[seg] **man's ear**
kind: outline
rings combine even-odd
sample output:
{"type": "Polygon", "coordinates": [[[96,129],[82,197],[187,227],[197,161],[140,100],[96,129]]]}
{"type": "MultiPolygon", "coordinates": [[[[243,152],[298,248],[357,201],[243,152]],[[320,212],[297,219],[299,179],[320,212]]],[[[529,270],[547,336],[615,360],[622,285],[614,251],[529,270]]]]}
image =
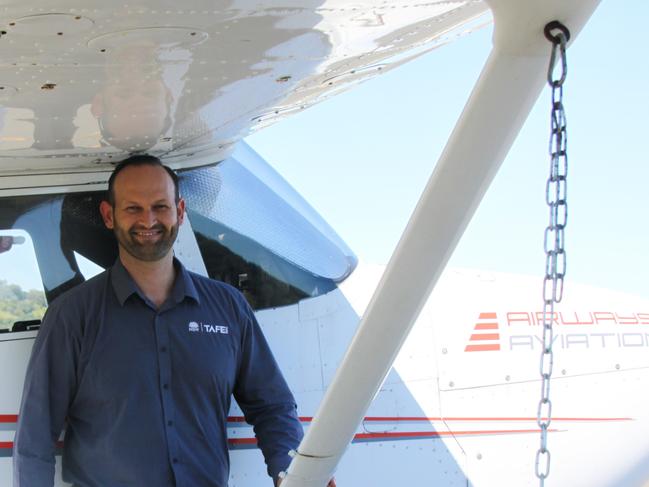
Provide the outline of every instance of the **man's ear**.
{"type": "Polygon", "coordinates": [[[112,205],[107,201],[102,201],[100,204],[100,212],[104,222],[105,226],[109,229],[114,229],[114,214],[112,205]]]}
{"type": "Polygon", "coordinates": [[[185,210],[185,202],[183,198],[180,198],[177,204],[177,216],[178,224],[180,225],[184,222],[185,210]]]}

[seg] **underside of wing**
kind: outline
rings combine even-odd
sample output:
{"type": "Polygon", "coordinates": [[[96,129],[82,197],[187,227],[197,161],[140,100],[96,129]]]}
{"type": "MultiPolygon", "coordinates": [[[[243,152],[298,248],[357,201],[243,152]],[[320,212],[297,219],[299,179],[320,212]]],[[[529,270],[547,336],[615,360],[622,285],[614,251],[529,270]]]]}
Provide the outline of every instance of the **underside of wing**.
{"type": "MultiPolygon", "coordinates": [[[[386,71],[489,22],[485,3],[473,0],[416,2],[412,0],[351,2],[338,0],[317,2],[237,1],[222,6],[203,0],[189,0],[182,3],[153,1],[114,5],[103,2],[71,0],[53,6],[47,2],[8,2],[3,5],[0,44],[0,176],[13,176],[56,174],[66,180],[76,173],[102,173],[128,153],[145,151],[161,157],[175,168],[219,162],[230,154],[236,142],[249,134],[386,71]]],[[[1,187],[17,187],[8,178],[1,187]]]]}

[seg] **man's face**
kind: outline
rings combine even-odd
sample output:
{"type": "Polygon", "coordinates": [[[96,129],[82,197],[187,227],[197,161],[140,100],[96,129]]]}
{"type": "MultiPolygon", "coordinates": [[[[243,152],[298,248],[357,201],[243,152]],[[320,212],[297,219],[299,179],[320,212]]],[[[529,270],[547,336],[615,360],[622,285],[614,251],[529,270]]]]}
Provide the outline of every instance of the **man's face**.
{"type": "Polygon", "coordinates": [[[184,202],[182,198],[176,205],[173,181],[163,168],[149,165],[127,167],[118,174],[114,183],[115,205],[112,209],[107,202],[102,203],[101,211],[107,227],[113,229],[121,250],[125,251],[135,259],[148,262],[158,261],[167,256],[172,247],[184,217],[184,202]]]}

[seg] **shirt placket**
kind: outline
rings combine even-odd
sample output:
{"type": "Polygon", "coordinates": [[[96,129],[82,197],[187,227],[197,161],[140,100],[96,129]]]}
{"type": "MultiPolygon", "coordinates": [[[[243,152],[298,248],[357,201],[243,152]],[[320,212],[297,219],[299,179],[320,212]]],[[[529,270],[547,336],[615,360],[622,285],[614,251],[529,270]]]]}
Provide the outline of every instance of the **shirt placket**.
{"type": "Polygon", "coordinates": [[[163,417],[167,440],[169,461],[173,471],[176,482],[176,485],[180,485],[178,471],[178,467],[181,462],[178,437],[176,432],[175,415],[175,407],[172,394],[172,368],[170,356],[170,352],[169,331],[166,322],[160,312],[157,312],[154,319],[155,327],[155,334],[157,342],[157,353],[159,365],[159,387],[163,412],[163,417]]]}

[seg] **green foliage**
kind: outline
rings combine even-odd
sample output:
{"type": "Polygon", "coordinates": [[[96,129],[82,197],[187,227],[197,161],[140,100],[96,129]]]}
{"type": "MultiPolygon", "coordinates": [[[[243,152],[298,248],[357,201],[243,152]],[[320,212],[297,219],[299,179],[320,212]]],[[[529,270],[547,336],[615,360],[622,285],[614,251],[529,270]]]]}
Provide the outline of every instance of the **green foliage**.
{"type": "Polygon", "coordinates": [[[11,284],[4,280],[0,280],[0,329],[5,328],[11,328],[16,321],[20,321],[37,319],[41,319],[45,312],[47,305],[43,291],[33,290],[24,290],[19,286],[15,284],[11,284]]]}

